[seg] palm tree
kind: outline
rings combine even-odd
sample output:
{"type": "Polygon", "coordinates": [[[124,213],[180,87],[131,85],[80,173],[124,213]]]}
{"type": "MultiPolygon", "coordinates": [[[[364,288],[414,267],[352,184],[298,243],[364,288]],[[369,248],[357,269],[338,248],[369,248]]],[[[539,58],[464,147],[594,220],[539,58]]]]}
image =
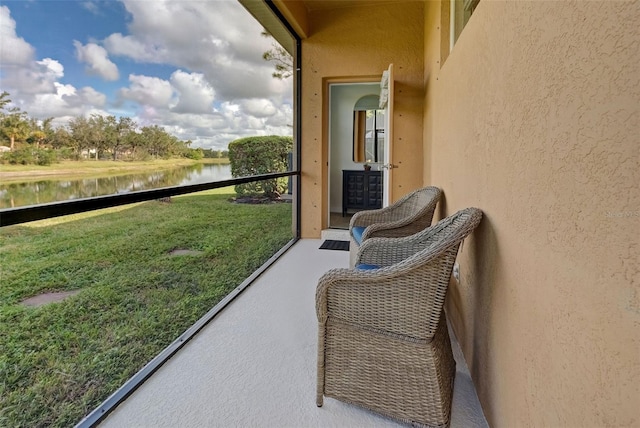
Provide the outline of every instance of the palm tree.
{"type": "MultiPolygon", "coordinates": [[[[3,91],[1,95],[0,93],[0,110],[4,110],[5,106],[12,102],[11,101],[10,97],[9,99],[10,94],[6,91],[3,91]]],[[[2,115],[3,116],[4,116],[3,112],[2,115]]]]}
{"type": "Polygon", "coordinates": [[[53,129],[51,125],[53,118],[51,117],[40,122],[33,118],[29,120],[29,126],[31,131],[27,141],[31,143],[36,145],[36,148],[40,148],[41,144],[46,144],[52,139],[53,133],[53,129]]]}
{"type": "Polygon", "coordinates": [[[29,133],[29,124],[25,112],[21,111],[17,106],[13,108],[9,109],[9,113],[2,118],[1,127],[2,132],[10,141],[10,149],[14,150],[16,141],[25,140],[29,133]]]}

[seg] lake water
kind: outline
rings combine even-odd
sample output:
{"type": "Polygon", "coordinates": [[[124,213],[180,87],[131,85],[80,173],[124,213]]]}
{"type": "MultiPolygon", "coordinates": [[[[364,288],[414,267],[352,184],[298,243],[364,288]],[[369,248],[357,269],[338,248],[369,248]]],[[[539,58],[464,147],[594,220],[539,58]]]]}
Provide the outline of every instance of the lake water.
{"type": "Polygon", "coordinates": [[[9,208],[82,198],[108,195],[173,186],[198,184],[231,179],[231,165],[207,165],[199,164],[195,165],[153,172],[148,172],[125,175],[75,180],[57,180],[47,176],[41,180],[21,183],[4,184],[0,182],[0,208],[9,208]]]}

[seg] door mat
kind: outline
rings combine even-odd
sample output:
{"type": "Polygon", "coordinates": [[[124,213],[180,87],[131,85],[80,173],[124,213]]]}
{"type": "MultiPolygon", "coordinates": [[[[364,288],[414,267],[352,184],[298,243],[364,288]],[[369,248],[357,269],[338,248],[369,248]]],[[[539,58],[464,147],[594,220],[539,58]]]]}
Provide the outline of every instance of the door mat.
{"type": "Polygon", "coordinates": [[[334,240],[325,240],[321,245],[319,248],[320,249],[336,250],[349,251],[349,246],[350,242],[348,241],[334,240]]]}

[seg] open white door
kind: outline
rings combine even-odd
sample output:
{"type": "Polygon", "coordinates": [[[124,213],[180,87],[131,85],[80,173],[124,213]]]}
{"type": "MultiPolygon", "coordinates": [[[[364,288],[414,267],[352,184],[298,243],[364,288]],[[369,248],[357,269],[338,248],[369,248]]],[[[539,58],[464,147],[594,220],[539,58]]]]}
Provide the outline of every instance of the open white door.
{"type": "Polygon", "coordinates": [[[384,109],[385,125],[384,152],[382,169],[383,173],[383,207],[390,205],[391,195],[391,189],[393,170],[394,166],[392,160],[393,123],[393,99],[394,89],[393,64],[390,64],[388,69],[383,74],[381,83],[380,108],[384,109]]]}

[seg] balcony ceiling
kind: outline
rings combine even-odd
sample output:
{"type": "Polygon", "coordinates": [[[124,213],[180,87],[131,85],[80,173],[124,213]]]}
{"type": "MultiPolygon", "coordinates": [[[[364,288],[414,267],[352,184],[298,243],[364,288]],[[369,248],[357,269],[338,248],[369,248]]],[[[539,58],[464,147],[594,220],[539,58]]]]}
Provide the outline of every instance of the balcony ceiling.
{"type": "Polygon", "coordinates": [[[386,3],[394,3],[394,1],[388,0],[302,0],[309,12],[353,7],[363,7],[378,5],[386,3]]]}

